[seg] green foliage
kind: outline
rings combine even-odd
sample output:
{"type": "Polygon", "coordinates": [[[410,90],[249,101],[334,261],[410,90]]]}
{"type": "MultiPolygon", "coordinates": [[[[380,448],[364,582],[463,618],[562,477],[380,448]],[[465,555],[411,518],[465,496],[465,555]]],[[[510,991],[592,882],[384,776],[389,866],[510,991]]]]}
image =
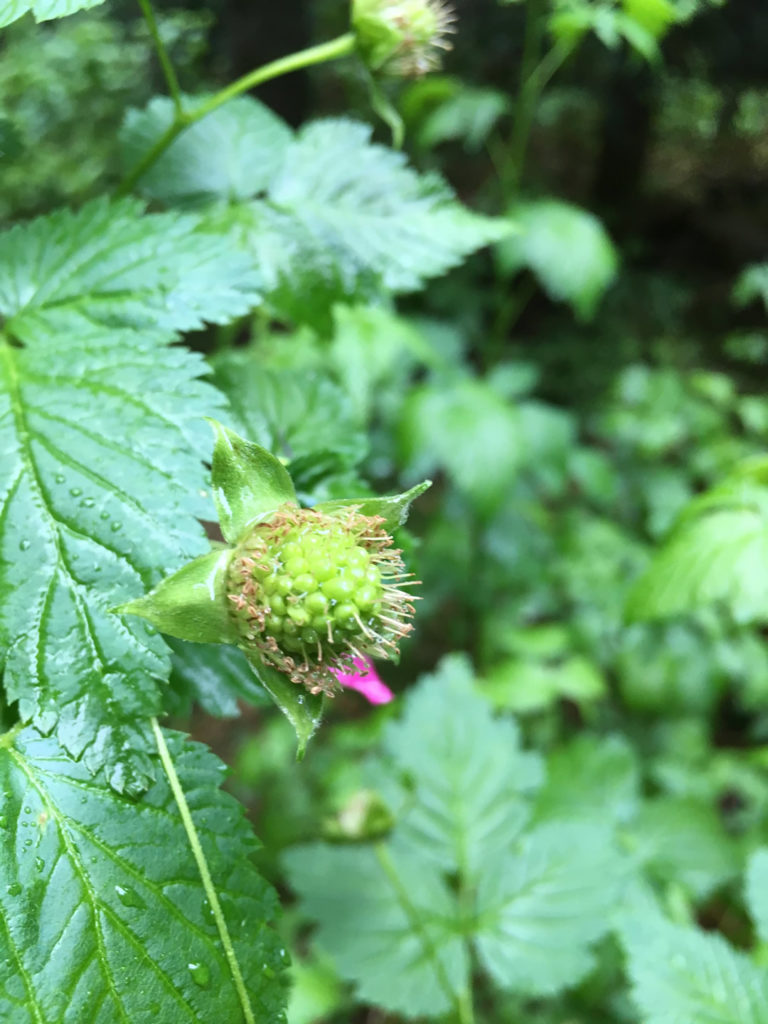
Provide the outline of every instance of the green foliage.
{"type": "Polygon", "coordinates": [[[26,13],[31,11],[37,21],[43,21],[63,17],[74,13],[79,10],[93,7],[98,5],[104,0],[4,0],[0,10],[0,27],[5,26],[16,20],[26,13]]]}
{"type": "MultiPolygon", "coordinates": [[[[279,170],[291,141],[291,132],[288,126],[268,108],[250,96],[242,96],[235,99],[186,129],[161,158],[140,180],[140,191],[146,196],[169,204],[217,199],[233,201],[249,199],[265,190],[279,170]]],[[[170,126],[174,117],[174,103],[168,98],[160,96],[153,99],[145,109],[128,111],[122,130],[122,155],[126,169],[130,168],[170,126]]],[[[202,102],[209,97],[198,96],[195,101],[202,102]]]]}
{"type": "MultiPolygon", "coordinates": [[[[46,1020],[76,1024],[87,1019],[97,1024],[147,1017],[201,1023],[222,1012],[231,1021],[244,1019],[230,961],[221,945],[215,919],[190,849],[167,780],[156,782],[138,803],[94,783],[85,765],[70,758],[53,738],[44,738],[30,728],[5,734],[0,751],[0,772],[5,797],[0,832],[0,887],[4,921],[0,975],[0,1009],[5,1020],[26,1024],[46,1020]]],[[[283,1002],[282,974],[287,957],[277,936],[262,923],[275,912],[275,896],[250,863],[255,843],[238,805],[219,789],[223,766],[211,754],[173,733],[167,737],[209,868],[215,876],[234,953],[247,986],[250,1006],[257,1019],[275,1019],[283,1002]]]]}
{"type": "Polygon", "coordinates": [[[504,241],[497,249],[500,271],[509,277],[523,268],[530,269],[550,296],[556,300],[568,302],[581,319],[591,319],[603,293],[615,278],[617,271],[617,256],[613,245],[599,220],[585,211],[560,201],[543,200],[517,205],[509,213],[519,230],[518,234],[504,241]]]}
{"type": "Polygon", "coordinates": [[[634,1000],[648,1024],[670,1024],[677,1021],[716,1021],[720,1024],[763,1024],[768,1018],[768,980],[763,969],[759,968],[744,954],[736,951],[719,936],[673,925],[662,920],[631,921],[624,933],[634,1000]]]}
{"type": "MultiPolygon", "coordinates": [[[[368,126],[343,119],[330,119],[305,126],[289,143],[290,129],[255,101],[242,99],[225,106],[202,121],[175,141],[139,186],[151,196],[168,200],[212,197],[245,199],[264,194],[253,202],[235,204],[228,213],[218,212],[215,223],[228,224],[257,264],[274,311],[299,322],[324,323],[331,305],[340,299],[416,290],[429,278],[445,273],[471,252],[504,236],[510,230],[503,220],[481,217],[458,205],[447,185],[435,175],[421,176],[408,167],[402,155],[371,142],[368,126]],[[225,165],[212,160],[211,138],[226,155],[225,165]]],[[[144,113],[133,112],[126,123],[124,146],[126,161],[131,165],[165,130],[171,111],[169,102],[156,100],[144,113]]]]}
{"type": "Polygon", "coordinates": [[[410,693],[401,721],[390,725],[383,736],[382,757],[368,772],[394,813],[395,823],[390,841],[348,848],[316,844],[291,850],[284,856],[289,878],[302,898],[303,913],[319,923],[318,942],[333,958],[342,975],[356,983],[360,997],[407,1016],[440,1016],[464,1001],[472,955],[498,986],[531,995],[550,994],[577,983],[593,964],[590,947],[608,928],[607,916],[627,870],[613,845],[609,827],[590,821],[556,820],[530,829],[531,795],[541,783],[541,764],[536,755],[522,752],[512,720],[495,720],[475,688],[466,660],[452,657],[410,693]]]}
{"type": "Polygon", "coordinates": [[[750,464],[714,489],[690,503],[647,572],[638,582],[630,597],[628,613],[635,618],[676,614],[716,601],[727,602],[738,619],[745,621],[764,618],[766,614],[766,570],[768,566],[768,536],[765,525],[765,513],[768,491],[764,483],[765,468],[762,460],[750,464]]]}

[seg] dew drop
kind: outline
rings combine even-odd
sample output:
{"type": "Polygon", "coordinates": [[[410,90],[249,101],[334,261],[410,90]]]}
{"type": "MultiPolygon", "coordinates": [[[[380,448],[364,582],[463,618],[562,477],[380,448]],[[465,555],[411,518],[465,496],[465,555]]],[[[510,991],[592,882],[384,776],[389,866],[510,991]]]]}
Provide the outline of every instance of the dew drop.
{"type": "Polygon", "coordinates": [[[70,488],[70,494],[74,497],[79,497],[82,493],[82,488],[76,487],[72,487],[74,488],[70,488]]]}
{"type": "Polygon", "coordinates": [[[32,838],[27,838],[29,839],[24,840],[24,847],[28,847],[32,846],[33,842],[32,838]]]}
{"type": "Polygon", "coordinates": [[[213,910],[208,900],[204,899],[202,903],[203,917],[206,922],[212,925],[215,925],[215,916],[213,910]]]}
{"type": "Polygon", "coordinates": [[[95,502],[94,498],[85,498],[81,503],[82,506],[86,508],[90,508],[94,506],[95,502]]]}
{"type": "Polygon", "coordinates": [[[118,521],[114,521],[111,525],[112,532],[118,532],[122,527],[122,523],[118,521]]]}
{"type": "Polygon", "coordinates": [[[102,510],[100,513],[100,517],[102,520],[106,520],[110,518],[110,513],[106,510],[102,510]]]}
{"type": "Polygon", "coordinates": [[[23,539],[19,544],[20,551],[25,551],[29,549],[31,545],[31,541],[27,539],[23,539]]]}
{"type": "Polygon", "coordinates": [[[31,814],[32,810],[30,806],[24,806],[23,810],[25,814],[31,814]]]}
{"type": "Polygon", "coordinates": [[[42,872],[45,867],[45,863],[44,859],[40,857],[35,857],[35,866],[38,871],[42,872]]]}
{"type": "Polygon", "coordinates": [[[267,964],[262,964],[262,974],[269,979],[273,979],[276,975],[274,970],[267,964]]]}
{"type": "Polygon", "coordinates": [[[190,962],[187,966],[193,980],[198,986],[203,988],[207,987],[210,981],[210,971],[206,964],[199,962],[190,962]]]}
{"type": "Polygon", "coordinates": [[[63,474],[59,473],[55,475],[55,482],[59,484],[63,483],[65,481],[65,477],[63,474]]]}
{"type": "Polygon", "coordinates": [[[7,891],[9,895],[14,896],[19,895],[22,891],[22,886],[19,882],[15,882],[7,885],[7,891]]]}
{"type": "Polygon", "coordinates": [[[146,905],[141,896],[131,888],[119,885],[115,885],[115,891],[120,901],[124,906],[138,908],[144,908],[146,905]]]}

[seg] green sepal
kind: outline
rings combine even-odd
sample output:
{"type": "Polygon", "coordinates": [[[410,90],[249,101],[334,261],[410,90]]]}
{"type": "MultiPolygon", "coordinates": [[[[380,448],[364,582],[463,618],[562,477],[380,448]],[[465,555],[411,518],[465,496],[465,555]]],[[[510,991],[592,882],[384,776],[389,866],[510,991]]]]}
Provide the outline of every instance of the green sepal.
{"type": "Polygon", "coordinates": [[[407,518],[412,502],[427,490],[431,485],[432,481],[426,480],[401,494],[382,497],[349,499],[335,499],[317,504],[314,508],[320,511],[331,513],[339,509],[352,506],[358,509],[361,514],[368,516],[378,516],[384,519],[384,526],[389,532],[404,524],[407,518]]]}
{"type": "Polygon", "coordinates": [[[114,609],[116,613],[136,615],[143,618],[162,632],[179,639],[202,643],[236,643],[238,638],[229,610],[229,604],[226,592],[226,572],[234,552],[228,548],[217,548],[204,555],[198,557],[164,580],[148,594],[143,597],[114,609]]]}
{"type": "Polygon", "coordinates": [[[298,504],[294,486],[286,469],[276,457],[260,446],[244,439],[215,420],[207,419],[215,434],[212,468],[213,494],[223,535],[228,542],[235,544],[250,526],[265,518],[286,502],[298,504]]]}
{"type": "Polygon", "coordinates": [[[320,724],[322,717],[324,703],[322,694],[310,694],[303,688],[293,683],[282,673],[253,658],[252,653],[242,648],[258,681],[293,726],[297,740],[297,760],[302,760],[308,743],[320,724]]]}

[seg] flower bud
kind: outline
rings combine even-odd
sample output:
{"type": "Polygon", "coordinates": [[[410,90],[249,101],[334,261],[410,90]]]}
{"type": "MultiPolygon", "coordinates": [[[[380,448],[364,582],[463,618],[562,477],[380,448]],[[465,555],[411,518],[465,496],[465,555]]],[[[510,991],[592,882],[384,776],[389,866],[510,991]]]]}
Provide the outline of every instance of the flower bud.
{"type": "Polygon", "coordinates": [[[394,549],[382,517],[362,514],[353,504],[332,513],[285,503],[267,520],[255,524],[239,542],[228,568],[226,590],[238,642],[248,654],[254,654],[312,692],[332,693],[338,688],[337,673],[354,672],[354,661],[368,655],[387,659],[397,655],[399,639],[411,632],[412,598],[402,589],[404,570],[400,552],[394,549]]]}
{"type": "Polygon", "coordinates": [[[440,67],[440,51],[451,48],[446,36],[453,31],[454,13],[442,0],[352,0],[352,25],[357,38],[357,47],[364,61],[372,71],[403,77],[419,76],[440,67]]]}

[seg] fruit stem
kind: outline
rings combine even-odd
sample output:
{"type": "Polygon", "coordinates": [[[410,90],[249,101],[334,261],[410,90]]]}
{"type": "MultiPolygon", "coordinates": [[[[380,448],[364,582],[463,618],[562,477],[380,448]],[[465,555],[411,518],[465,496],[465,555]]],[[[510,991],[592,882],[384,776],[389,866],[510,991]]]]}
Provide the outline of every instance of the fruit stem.
{"type": "Polygon", "coordinates": [[[116,190],[117,197],[127,195],[183,131],[217,109],[225,103],[250,89],[288,73],[349,55],[354,51],[356,43],[354,33],[346,33],[333,40],[301,50],[261,66],[229,84],[191,110],[184,110],[182,102],[177,103],[175,118],[163,134],[126,175],[116,190]]]}

